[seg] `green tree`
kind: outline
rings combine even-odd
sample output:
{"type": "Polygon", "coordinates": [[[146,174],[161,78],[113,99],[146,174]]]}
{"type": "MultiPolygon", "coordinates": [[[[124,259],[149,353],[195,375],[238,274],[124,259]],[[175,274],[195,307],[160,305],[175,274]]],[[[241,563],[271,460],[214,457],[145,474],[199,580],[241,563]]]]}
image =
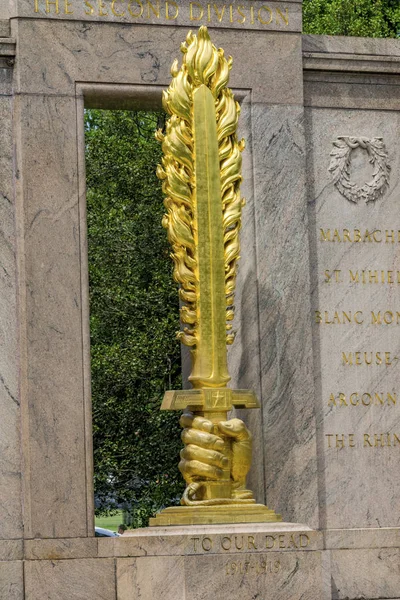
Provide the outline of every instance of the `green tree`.
{"type": "Polygon", "coordinates": [[[400,5],[399,0],[303,0],[303,28],[305,33],[353,36],[376,37],[398,37],[400,33],[400,5]]]}
{"type": "Polygon", "coordinates": [[[180,495],[183,485],[177,467],[180,445],[178,418],[176,414],[162,413],[159,409],[164,391],[180,387],[180,347],[174,336],[179,324],[177,287],[172,280],[172,268],[166,234],[160,224],[164,210],[161,187],[154,174],[162,151],[153,137],[161,115],[142,112],[89,110],[86,115],[86,143],[91,339],[95,491],[99,514],[113,508],[116,502],[132,506],[135,527],[147,525],[148,517],[163,505],[173,503],[180,495]]]}

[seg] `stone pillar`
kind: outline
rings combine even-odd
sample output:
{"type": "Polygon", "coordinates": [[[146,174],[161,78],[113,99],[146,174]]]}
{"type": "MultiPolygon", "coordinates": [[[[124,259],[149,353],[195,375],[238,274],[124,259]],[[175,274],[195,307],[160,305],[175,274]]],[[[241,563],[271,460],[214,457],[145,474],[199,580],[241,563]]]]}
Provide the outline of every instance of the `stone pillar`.
{"type": "Polygon", "coordinates": [[[235,301],[237,312],[234,326],[238,330],[237,339],[230,352],[230,365],[233,369],[235,388],[254,388],[262,400],[261,414],[241,411],[240,416],[248,422],[255,439],[254,463],[249,482],[259,500],[265,502],[289,521],[306,522],[313,527],[318,525],[316,430],[312,365],[312,342],[309,318],[310,301],[308,228],[305,176],[305,154],[301,35],[274,34],[259,38],[259,45],[252,45],[252,55],[249,62],[252,75],[251,94],[243,105],[242,128],[248,143],[248,154],[244,156],[244,194],[248,201],[244,211],[244,224],[241,236],[241,257],[238,276],[238,291],[235,301]]]}
{"type": "Polygon", "coordinates": [[[17,271],[16,256],[17,252],[16,231],[16,206],[14,190],[13,173],[14,150],[13,145],[12,82],[12,68],[15,52],[15,45],[10,37],[9,21],[0,21],[0,308],[0,498],[0,598],[20,599],[23,587],[22,565],[23,551],[22,488],[21,465],[21,412],[20,391],[18,375],[20,362],[19,351],[19,334],[17,322],[17,271]]]}
{"type": "Polygon", "coordinates": [[[312,318],[317,417],[317,437],[319,481],[320,527],[326,531],[325,543],[331,562],[333,597],[365,598],[397,597],[400,587],[399,574],[391,565],[399,560],[399,491],[398,460],[400,448],[398,344],[399,268],[399,166],[398,135],[400,128],[400,49],[397,41],[304,36],[304,46],[308,203],[309,207],[312,292],[312,318]]]}
{"type": "MultiPolygon", "coordinates": [[[[83,320],[88,318],[82,307],[87,305],[87,273],[81,273],[81,219],[78,188],[77,134],[77,112],[74,84],[68,80],[55,84],[52,74],[43,63],[37,66],[41,76],[36,78],[25,57],[30,52],[38,58],[40,29],[24,21],[14,25],[20,57],[14,73],[14,117],[17,124],[15,135],[16,155],[16,189],[17,205],[19,292],[19,316],[21,331],[21,399],[23,414],[24,508],[25,537],[76,537],[93,535],[93,496],[89,389],[86,383],[90,370],[83,320]]],[[[48,47],[45,56],[53,51],[48,47]]]]}

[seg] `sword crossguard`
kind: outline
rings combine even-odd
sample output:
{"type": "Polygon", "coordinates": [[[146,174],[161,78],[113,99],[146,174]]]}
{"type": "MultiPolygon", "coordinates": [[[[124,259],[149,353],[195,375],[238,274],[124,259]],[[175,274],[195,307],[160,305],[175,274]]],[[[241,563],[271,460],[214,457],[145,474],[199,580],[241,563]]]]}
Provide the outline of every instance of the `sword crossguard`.
{"type": "Polygon", "coordinates": [[[218,413],[230,411],[233,407],[240,408],[259,408],[260,404],[254,392],[249,390],[233,390],[229,388],[202,388],[200,389],[167,391],[164,396],[163,401],[161,406],[161,410],[183,410],[187,408],[193,412],[218,412],[218,413]]]}

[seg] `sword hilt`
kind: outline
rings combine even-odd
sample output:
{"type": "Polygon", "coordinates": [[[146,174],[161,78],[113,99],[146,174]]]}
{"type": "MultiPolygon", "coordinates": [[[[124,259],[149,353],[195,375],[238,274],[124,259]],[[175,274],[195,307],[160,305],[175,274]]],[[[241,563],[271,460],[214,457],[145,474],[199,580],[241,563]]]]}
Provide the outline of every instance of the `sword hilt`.
{"type": "Polygon", "coordinates": [[[213,423],[213,430],[210,432],[224,440],[224,447],[221,451],[228,460],[228,463],[224,469],[222,469],[223,473],[221,478],[216,481],[205,480],[200,483],[203,484],[195,496],[200,500],[211,500],[219,498],[231,498],[232,492],[231,470],[232,458],[232,440],[223,434],[218,427],[218,423],[228,419],[228,411],[219,412],[213,411],[196,411],[195,414],[203,417],[213,423]]]}
{"type": "Polygon", "coordinates": [[[196,500],[207,501],[215,499],[230,499],[232,494],[231,466],[232,462],[232,440],[221,432],[218,427],[218,423],[228,419],[228,413],[233,407],[240,408],[258,408],[260,405],[254,392],[247,390],[233,390],[229,388],[203,388],[199,389],[171,391],[166,392],[161,406],[161,410],[188,410],[214,423],[213,433],[224,439],[224,448],[222,452],[228,459],[228,464],[224,470],[222,477],[216,481],[202,481],[196,493],[196,500]]]}

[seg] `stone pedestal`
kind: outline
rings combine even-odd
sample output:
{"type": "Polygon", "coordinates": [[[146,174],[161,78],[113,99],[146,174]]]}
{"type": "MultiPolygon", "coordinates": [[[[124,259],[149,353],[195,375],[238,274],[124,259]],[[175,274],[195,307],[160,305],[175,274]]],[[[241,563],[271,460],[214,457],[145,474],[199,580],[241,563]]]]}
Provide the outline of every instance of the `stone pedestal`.
{"type": "Polygon", "coordinates": [[[0,544],[0,600],[6,600],[110,600],[251,600],[398,600],[400,587],[400,529],[393,528],[314,531],[304,525],[284,523],[177,527],[156,527],[128,532],[118,538],[93,538],[39,539],[26,540],[24,546],[16,541],[0,544]]]}
{"type": "MultiPolygon", "coordinates": [[[[265,524],[227,525],[155,528],[136,531],[114,541],[112,551],[117,557],[117,578],[118,600],[137,598],[144,600],[213,600],[225,598],[232,600],[259,598],[265,600],[315,600],[323,600],[330,597],[323,586],[322,545],[322,535],[302,524],[265,524]],[[140,547],[142,556],[128,557],[138,553],[140,547]]],[[[111,551],[111,547],[107,539],[99,550],[111,551]]]]}

